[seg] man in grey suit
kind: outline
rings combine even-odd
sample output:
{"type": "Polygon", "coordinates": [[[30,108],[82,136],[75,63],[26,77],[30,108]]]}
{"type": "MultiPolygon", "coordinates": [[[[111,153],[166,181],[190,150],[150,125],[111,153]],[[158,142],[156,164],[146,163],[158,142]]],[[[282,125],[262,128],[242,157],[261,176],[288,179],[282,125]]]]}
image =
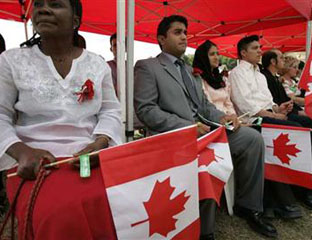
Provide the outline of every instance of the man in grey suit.
{"type": "MultiPolygon", "coordinates": [[[[146,126],[151,134],[156,134],[183,127],[197,123],[198,135],[200,136],[210,131],[210,127],[206,123],[206,119],[223,124],[229,121],[233,121],[234,132],[228,134],[229,143],[233,161],[235,176],[235,201],[234,212],[239,216],[245,218],[254,230],[267,236],[276,237],[277,233],[275,227],[263,221],[261,214],[263,207],[264,149],[263,139],[259,133],[253,129],[245,127],[239,128],[239,122],[235,116],[229,116],[218,110],[206,98],[202,90],[201,79],[193,76],[181,58],[187,48],[187,20],[183,16],[173,15],[163,19],[158,26],[157,37],[162,53],[155,58],[138,61],[135,66],[135,86],[134,95],[135,109],[138,117],[146,126]]],[[[207,219],[214,214],[212,201],[200,201],[201,233],[200,239],[214,239],[213,231],[214,225],[207,219]]]]}

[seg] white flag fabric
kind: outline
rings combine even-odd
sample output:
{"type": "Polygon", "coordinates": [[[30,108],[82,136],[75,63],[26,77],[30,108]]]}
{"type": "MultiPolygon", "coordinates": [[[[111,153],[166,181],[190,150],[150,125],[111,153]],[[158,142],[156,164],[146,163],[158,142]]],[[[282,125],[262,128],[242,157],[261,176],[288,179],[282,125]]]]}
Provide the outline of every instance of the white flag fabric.
{"type": "Polygon", "coordinates": [[[155,136],[127,144],[104,151],[100,153],[100,158],[102,173],[104,180],[111,210],[117,234],[118,240],[176,239],[199,239],[199,214],[198,181],[197,142],[196,140],[197,132],[196,127],[190,127],[179,130],[155,136]]]}
{"type": "Polygon", "coordinates": [[[213,131],[198,139],[199,165],[199,196],[200,200],[202,199],[213,198],[218,203],[219,203],[223,188],[225,184],[228,180],[233,170],[233,166],[227,137],[226,132],[224,127],[220,127],[213,131]]]}
{"type": "Polygon", "coordinates": [[[312,188],[312,169],[311,146],[311,138],[310,129],[286,126],[263,124],[262,127],[262,134],[265,144],[265,177],[271,180],[312,188]]]}

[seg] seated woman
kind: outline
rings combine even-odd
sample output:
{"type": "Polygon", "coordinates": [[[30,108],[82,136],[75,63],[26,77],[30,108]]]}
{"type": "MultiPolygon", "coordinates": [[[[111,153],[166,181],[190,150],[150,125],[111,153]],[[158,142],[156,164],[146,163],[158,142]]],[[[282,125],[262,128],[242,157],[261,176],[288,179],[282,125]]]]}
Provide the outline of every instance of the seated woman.
{"type": "Polygon", "coordinates": [[[283,86],[284,87],[287,94],[295,103],[301,106],[304,106],[304,98],[300,96],[301,92],[296,83],[295,78],[297,77],[299,69],[298,68],[300,61],[297,59],[291,56],[286,56],[284,62],[284,67],[281,73],[280,81],[282,82],[283,86]]]}
{"type": "Polygon", "coordinates": [[[215,105],[217,109],[222,111],[228,114],[236,114],[233,104],[230,98],[230,86],[225,76],[220,73],[218,68],[219,64],[219,56],[217,46],[209,40],[206,40],[203,44],[198,47],[195,53],[193,64],[193,71],[195,74],[199,74],[202,78],[203,89],[207,99],[215,105]]]}
{"type": "Polygon", "coordinates": [[[32,38],[26,42],[26,47],[9,50],[0,55],[0,170],[12,168],[16,164],[18,177],[10,177],[7,182],[7,190],[11,204],[16,192],[19,192],[16,208],[16,214],[18,221],[18,233],[20,239],[116,239],[116,237],[102,177],[99,168],[92,169],[91,178],[80,178],[77,170],[69,165],[62,165],[59,169],[53,170],[45,177],[35,199],[29,199],[35,181],[27,181],[21,186],[22,179],[31,180],[36,178],[42,160],[50,162],[63,158],[85,154],[121,143],[121,112],[120,105],[115,95],[109,67],[101,57],[78,47],[78,30],[81,22],[82,12],[82,6],[80,0],[34,0],[32,8],[32,22],[35,30],[41,38],[32,38]]]}

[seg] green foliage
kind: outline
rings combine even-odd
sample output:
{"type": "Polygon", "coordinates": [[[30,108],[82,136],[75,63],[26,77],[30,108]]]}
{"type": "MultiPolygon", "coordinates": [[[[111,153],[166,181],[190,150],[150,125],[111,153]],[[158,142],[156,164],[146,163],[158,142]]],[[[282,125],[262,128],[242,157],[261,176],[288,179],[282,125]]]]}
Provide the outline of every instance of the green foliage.
{"type": "Polygon", "coordinates": [[[193,61],[194,59],[194,55],[192,54],[187,54],[189,55],[185,55],[184,54],[183,59],[185,62],[187,64],[191,66],[192,66],[193,61]]]}
{"type": "Polygon", "coordinates": [[[232,58],[227,57],[222,55],[220,55],[220,61],[221,65],[226,65],[228,70],[232,70],[237,64],[237,60],[232,58]]]}

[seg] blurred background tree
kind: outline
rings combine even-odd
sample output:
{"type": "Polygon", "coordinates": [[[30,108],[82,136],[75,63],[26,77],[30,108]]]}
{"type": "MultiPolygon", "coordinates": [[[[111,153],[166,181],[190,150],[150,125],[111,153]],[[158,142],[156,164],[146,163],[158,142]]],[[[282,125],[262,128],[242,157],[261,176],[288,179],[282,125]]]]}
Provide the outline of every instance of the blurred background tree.
{"type": "Polygon", "coordinates": [[[189,55],[185,55],[184,54],[183,59],[185,62],[187,64],[191,66],[192,66],[193,61],[194,59],[194,55],[192,54],[187,54],[189,55]]]}
{"type": "Polygon", "coordinates": [[[230,58],[222,55],[220,55],[220,61],[221,65],[226,65],[228,70],[232,70],[233,68],[237,66],[237,59],[230,58]]]}

